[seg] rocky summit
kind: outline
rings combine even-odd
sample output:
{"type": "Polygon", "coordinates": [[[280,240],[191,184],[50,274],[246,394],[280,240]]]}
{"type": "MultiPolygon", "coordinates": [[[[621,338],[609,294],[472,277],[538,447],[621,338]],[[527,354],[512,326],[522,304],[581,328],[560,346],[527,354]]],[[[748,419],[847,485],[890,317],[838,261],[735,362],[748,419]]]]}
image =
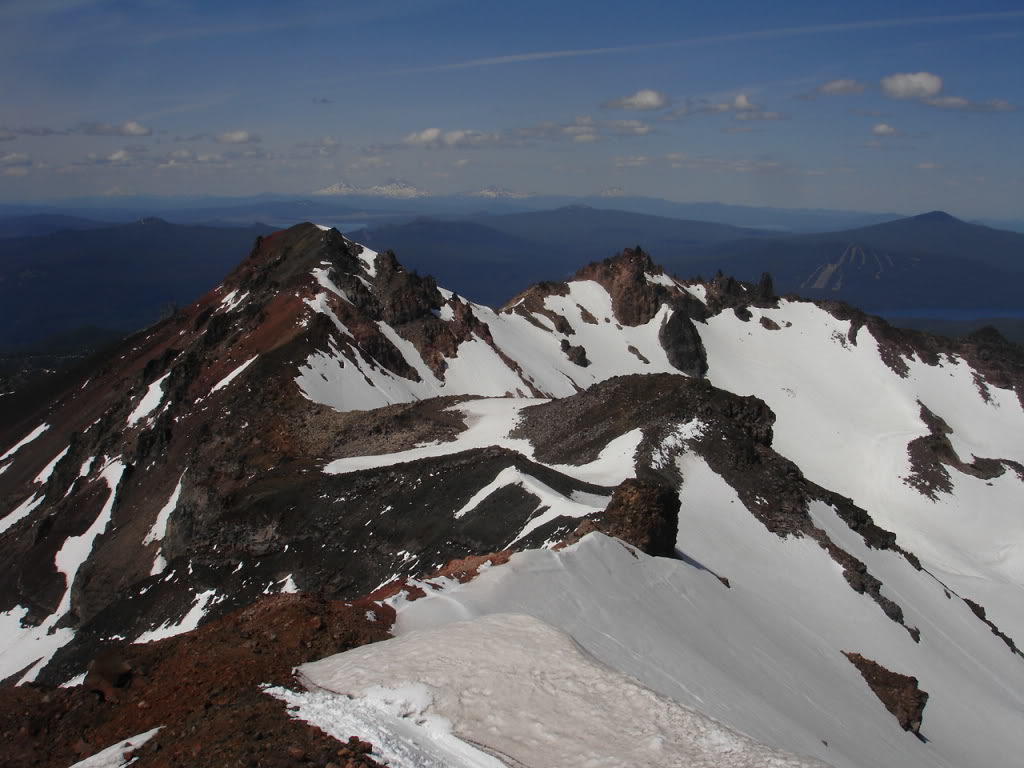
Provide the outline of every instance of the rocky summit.
{"type": "Polygon", "coordinates": [[[668,274],[638,247],[583,267],[569,281],[534,285],[497,309],[474,303],[329,229],[306,223],[259,238],[248,257],[213,291],[64,378],[58,393],[8,395],[0,443],[0,719],[7,765],[66,766],[98,754],[118,767],[133,754],[141,766],[230,765],[546,766],[550,765],[1005,766],[1024,750],[1024,613],[1024,352],[992,331],[956,340],[898,329],[844,304],[775,296],[771,281],[682,280],[668,274]]]}

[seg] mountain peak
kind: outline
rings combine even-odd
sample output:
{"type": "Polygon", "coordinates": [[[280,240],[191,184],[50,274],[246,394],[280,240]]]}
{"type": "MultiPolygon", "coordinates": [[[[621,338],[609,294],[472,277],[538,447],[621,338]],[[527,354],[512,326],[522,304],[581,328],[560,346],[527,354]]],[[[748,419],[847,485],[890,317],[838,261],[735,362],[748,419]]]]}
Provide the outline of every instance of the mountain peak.
{"type": "Polygon", "coordinates": [[[915,221],[931,223],[937,223],[960,222],[961,220],[941,210],[937,210],[911,217],[915,221]]]}

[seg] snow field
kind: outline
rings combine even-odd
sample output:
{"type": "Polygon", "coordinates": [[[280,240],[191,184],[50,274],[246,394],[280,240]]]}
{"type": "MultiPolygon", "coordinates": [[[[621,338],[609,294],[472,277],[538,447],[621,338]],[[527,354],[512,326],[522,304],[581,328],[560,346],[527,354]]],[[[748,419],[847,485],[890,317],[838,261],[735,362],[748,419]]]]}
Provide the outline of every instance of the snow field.
{"type": "Polygon", "coordinates": [[[388,714],[372,733],[384,758],[395,768],[436,765],[476,768],[504,765],[497,757],[517,766],[675,766],[691,768],[807,768],[824,765],[816,760],[800,759],[760,745],[705,716],[656,693],[627,676],[593,659],[565,634],[535,617],[513,614],[497,614],[411,633],[299,667],[300,675],[314,693],[289,695],[285,700],[296,706],[296,715],[332,732],[340,722],[349,733],[369,707],[388,714]],[[448,751],[444,763],[431,759],[448,751]]]}
{"type": "Polygon", "coordinates": [[[892,553],[868,551],[831,511],[817,510],[814,518],[885,582],[883,592],[904,607],[907,624],[922,629],[918,645],[903,627],[891,621],[868,596],[855,593],[846,583],[840,567],[810,538],[781,539],[770,533],[746,510],[733,490],[698,457],[689,454],[677,460],[684,479],[678,547],[692,563],[632,553],[617,541],[595,533],[563,551],[533,550],[514,555],[507,565],[487,569],[465,586],[448,580],[414,603],[395,597],[397,636],[496,613],[525,613],[562,630],[597,659],[682,705],[691,707],[769,747],[813,756],[839,768],[871,766],[1005,766],[1024,748],[1024,732],[1011,724],[1024,709],[1024,665],[935,580],[892,553]],[[916,675],[930,697],[924,716],[925,745],[901,729],[841,651],[857,651],[897,672],[916,675]],[[715,575],[731,579],[727,589],[715,575]]]}
{"type": "Polygon", "coordinates": [[[1024,484],[1012,470],[988,482],[949,468],[954,490],[933,502],[904,481],[912,471],[906,447],[912,440],[930,432],[920,417],[920,401],[951,426],[951,442],[962,461],[971,462],[973,455],[1024,461],[1024,414],[1014,392],[988,387],[989,401],[980,395],[971,370],[963,361],[945,359],[938,367],[909,359],[909,375],[903,379],[884,364],[877,343],[865,327],[859,330],[856,346],[846,340],[851,323],[837,319],[812,303],[779,301],[779,309],[751,309],[754,318],[745,323],[727,311],[698,326],[708,357],[710,382],[723,389],[763,399],[777,415],[773,445],[778,452],[793,460],[810,480],[849,497],[870,513],[877,524],[897,534],[899,543],[920,557],[924,565],[962,594],[984,604],[992,620],[1013,637],[1024,638],[1024,515],[1019,514],[1024,484]],[[782,328],[772,332],[759,326],[760,315],[774,320],[782,328]]]}

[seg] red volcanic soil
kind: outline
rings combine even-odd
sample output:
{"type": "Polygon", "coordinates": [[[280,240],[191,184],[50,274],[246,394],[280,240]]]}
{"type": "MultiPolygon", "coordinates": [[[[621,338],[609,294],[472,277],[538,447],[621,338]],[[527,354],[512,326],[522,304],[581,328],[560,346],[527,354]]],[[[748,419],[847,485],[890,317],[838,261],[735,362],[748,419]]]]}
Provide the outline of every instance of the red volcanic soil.
{"type": "Polygon", "coordinates": [[[63,768],[124,739],[163,725],[163,729],[136,753],[138,768],[193,768],[197,766],[257,766],[272,768],[301,765],[343,767],[380,765],[369,756],[370,745],[355,738],[343,743],[306,724],[288,717],[285,704],[260,691],[263,683],[296,688],[292,670],[297,665],[388,637],[393,612],[375,608],[376,621],[367,619],[367,609],[304,595],[274,595],[192,632],[150,644],[109,646],[93,663],[85,684],[72,688],[51,688],[33,685],[0,688],[0,751],[6,767],[37,766],[63,768]]]}

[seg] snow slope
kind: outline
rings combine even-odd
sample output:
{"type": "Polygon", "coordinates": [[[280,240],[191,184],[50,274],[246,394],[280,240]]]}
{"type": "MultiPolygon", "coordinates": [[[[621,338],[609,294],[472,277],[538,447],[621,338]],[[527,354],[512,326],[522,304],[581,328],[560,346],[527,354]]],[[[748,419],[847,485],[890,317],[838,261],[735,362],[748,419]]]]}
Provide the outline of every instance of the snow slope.
{"type": "Polygon", "coordinates": [[[542,621],[526,615],[498,614],[411,633],[299,667],[300,676],[314,692],[307,694],[276,693],[297,708],[294,714],[342,737],[364,718],[371,721],[376,746],[393,767],[448,766],[479,768],[504,765],[491,754],[516,766],[656,766],[687,768],[807,768],[824,765],[816,760],[800,759],[760,745],[709,718],[655,692],[589,656],[570,637],[542,621]]]}
{"type": "Polygon", "coordinates": [[[563,551],[533,550],[515,555],[506,566],[488,568],[466,586],[448,582],[416,602],[397,601],[399,616],[395,631],[400,637],[484,615],[522,612],[560,629],[597,659],[682,705],[691,707],[769,747],[814,756],[836,766],[1006,766],[1024,749],[1024,735],[1015,724],[1024,705],[1024,665],[960,604],[922,619],[935,602],[949,602],[939,584],[885,554],[888,582],[901,597],[913,596],[911,621],[921,618],[922,641],[916,645],[903,628],[887,619],[867,597],[852,592],[829,557],[809,539],[781,540],[763,530],[715,475],[696,468],[691,491],[700,494],[700,515],[717,523],[687,519],[680,540],[691,559],[732,579],[728,589],[709,571],[678,560],[650,558],[598,533],[563,551]],[[893,670],[916,675],[931,697],[924,711],[923,742],[903,730],[870,691],[852,664],[841,653],[845,650],[860,652],[893,670]]]}
{"type": "Polygon", "coordinates": [[[850,321],[839,320],[812,303],[780,301],[778,309],[752,309],[753,319],[745,323],[728,311],[715,316],[699,328],[707,351],[710,382],[723,389],[763,399],[776,413],[773,447],[796,463],[810,480],[848,497],[871,514],[877,524],[897,534],[899,544],[915,553],[926,567],[958,593],[984,604],[995,623],[1012,637],[1024,640],[1024,514],[1024,481],[1011,470],[990,481],[949,469],[954,489],[933,501],[905,482],[911,471],[907,447],[913,439],[930,433],[920,414],[922,403],[952,428],[950,439],[961,461],[971,462],[974,456],[1024,461],[1024,413],[1014,392],[987,386],[987,399],[979,390],[971,368],[960,359],[946,359],[934,367],[914,358],[906,360],[910,373],[902,378],[883,362],[876,339],[862,328],[854,345],[849,340],[850,321]],[[760,315],[773,320],[781,329],[772,332],[759,326],[760,315]]]}

